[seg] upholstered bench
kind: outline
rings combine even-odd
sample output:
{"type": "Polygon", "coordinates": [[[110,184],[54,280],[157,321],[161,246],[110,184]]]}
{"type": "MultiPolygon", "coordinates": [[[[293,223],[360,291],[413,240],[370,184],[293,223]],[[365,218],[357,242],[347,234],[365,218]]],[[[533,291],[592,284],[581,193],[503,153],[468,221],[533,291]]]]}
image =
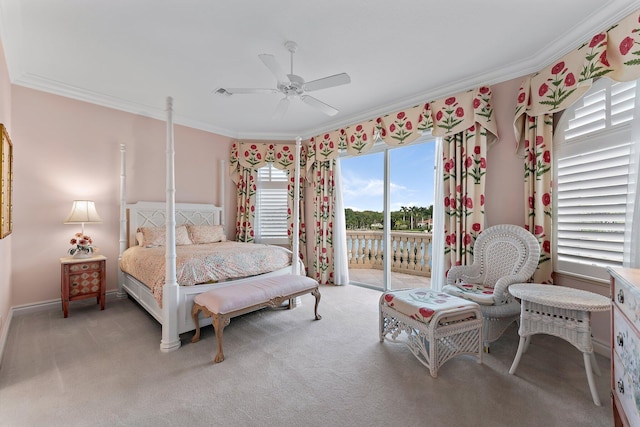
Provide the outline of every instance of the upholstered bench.
{"type": "Polygon", "coordinates": [[[379,333],[380,341],[402,342],[407,345],[416,358],[429,369],[432,377],[437,377],[437,371],[444,363],[453,357],[462,354],[475,355],[478,363],[482,363],[482,314],[477,303],[426,288],[420,288],[387,292],[382,294],[379,304],[379,333]],[[397,338],[404,331],[408,336],[407,341],[401,341],[397,338]]]}
{"type": "Polygon", "coordinates": [[[308,277],[299,275],[282,275],[268,277],[257,277],[253,280],[244,281],[240,283],[214,289],[197,295],[194,300],[192,315],[196,328],[192,341],[196,343],[200,339],[199,314],[201,310],[206,317],[212,317],[212,322],[217,340],[217,352],[214,359],[216,363],[224,361],[223,346],[223,330],[230,322],[231,318],[267,307],[276,308],[281,307],[285,301],[289,300],[289,308],[293,307],[293,298],[309,293],[315,296],[314,316],[317,321],[322,318],[318,313],[318,305],[321,296],[318,289],[318,282],[308,277]]]}

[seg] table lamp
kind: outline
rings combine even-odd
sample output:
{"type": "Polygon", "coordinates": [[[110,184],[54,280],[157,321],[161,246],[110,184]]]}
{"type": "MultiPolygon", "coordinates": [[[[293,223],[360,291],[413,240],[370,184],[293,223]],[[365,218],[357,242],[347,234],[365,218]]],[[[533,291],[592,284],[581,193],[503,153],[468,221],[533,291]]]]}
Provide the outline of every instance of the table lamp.
{"type": "Polygon", "coordinates": [[[85,200],[75,200],[73,203],[72,210],[64,222],[64,224],[76,224],[80,223],[82,226],[82,234],[84,234],[84,223],[103,223],[97,212],[93,201],[85,200]]]}

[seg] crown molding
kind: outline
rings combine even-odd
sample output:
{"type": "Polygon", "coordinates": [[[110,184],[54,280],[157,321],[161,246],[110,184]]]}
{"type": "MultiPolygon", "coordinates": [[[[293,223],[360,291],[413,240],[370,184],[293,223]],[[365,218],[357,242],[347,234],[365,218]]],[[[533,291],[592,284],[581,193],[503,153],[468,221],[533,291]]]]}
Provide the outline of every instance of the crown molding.
{"type": "MultiPolygon", "coordinates": [[[[101,93],[80,88],[34,74],[30,73],[23,73],[19,78],[12,82],[12,84],[61,96],[141,116],[156,119],[163,121],[166,120],[166,111],[165,109],[133,102],[120,98],[101,93]]],[[[232,138],[238,138],[238,133],[231,130],[219,127],[209,123],[191,119],[174,112],[173,123],[197,129],[232,138]]]]}

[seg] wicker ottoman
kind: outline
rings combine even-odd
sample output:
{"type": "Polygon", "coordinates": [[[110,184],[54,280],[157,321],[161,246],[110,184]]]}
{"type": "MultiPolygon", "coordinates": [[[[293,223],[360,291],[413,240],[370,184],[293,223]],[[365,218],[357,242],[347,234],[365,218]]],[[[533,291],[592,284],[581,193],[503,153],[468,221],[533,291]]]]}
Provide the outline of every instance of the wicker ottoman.
{"type": "Polygon", "coordinates": [[[437,377],[437,371],[445,362],[457,355],[468,354],[476,356],[478,364],[482,362],[482,315],[478,304],[471,301],[426,288],[421,288],[386,292],[382,294],[379,304],[379,331],[380,343],[385,340],[406,344],[419,361],[429,369],[432,377],[437,377]],[[403,331],[407,334],[407,339],[402,341],[397,339],[403,331]]]}

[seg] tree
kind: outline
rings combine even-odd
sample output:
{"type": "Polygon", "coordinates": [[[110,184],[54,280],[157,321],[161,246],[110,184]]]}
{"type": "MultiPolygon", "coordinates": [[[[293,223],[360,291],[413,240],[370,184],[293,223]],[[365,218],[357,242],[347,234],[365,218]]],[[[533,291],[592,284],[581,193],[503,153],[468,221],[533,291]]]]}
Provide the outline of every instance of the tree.
{"type": "Polygon", "coordinates": [[[351,209],[346,207],[345,212],[345,225],[347,229],[353,229],[357,227],[358,223],[358,219],[356,213],[351,209]]]}
{"type": "Polygon", "coordinates": [[[400,210],[403,214],[403,221],[406,221],[406,214],[409,210],[409,208],[402,206],[400,209],[400,210]]]}
{"type": "Polygon", "coordinates": [[[417,213],[419,208],[415,207],[416,206],[412,206],[409,208],[410,218],[410,229],[414,229],[414,219],[417,213]]]}
{"type": "MultiPolygon", "coordinates": [[[[409,207],[403,206],[397,211],[390,212],[391,230],[402,230],[418,228],[418,222],[427,219],[432,218],[433,205],[426,207],[421,207],[413,206],[409,207]],[[409,221],[407,221],[407,214],[409,214],[409,221]]],[[[383,212],[373,211],[369,210],[365,211],[355,211],[349,208],[345,208],[345,221],[347,229],[371,229],[371,224],[384,223],[384,216],[383,212]]]]}

